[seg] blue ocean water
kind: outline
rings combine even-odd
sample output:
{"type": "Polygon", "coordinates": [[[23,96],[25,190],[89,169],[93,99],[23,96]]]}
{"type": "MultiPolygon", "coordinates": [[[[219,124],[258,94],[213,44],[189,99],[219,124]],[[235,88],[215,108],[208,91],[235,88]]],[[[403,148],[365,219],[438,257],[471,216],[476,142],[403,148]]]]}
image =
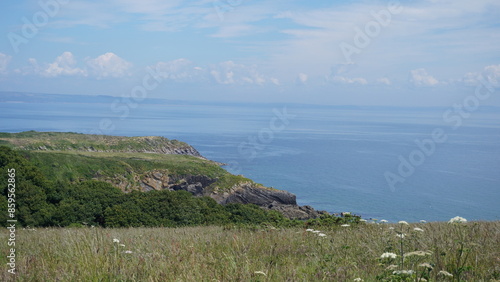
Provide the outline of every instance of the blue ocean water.
{"type": "Polygon", "coordinates": [[[317,209],[333,212],[349,211],[370,218],[415,221],[423,219],[429,221],[444,221],[458,215],[471,220],[500,220],[500,110],[496,108],[479,108],[467,118],[461,118],[462,124],[454,128],[455,123],[442,117],[449,108],[407,108],[322,106],[287,104],[238,104],[147,102],[128,107],[128,112],[112,109],[109,102],[93,103],[51,100],[42,102],[0,102],[0,132],[17,132],[29,130],[46,131],[65,131],[132,136],[157,135],[188,142],[209,159],[227,163],[226,169],[235,174],[242,174],[262,184],[294,193],[300,205],[310,205],[317,209]],[[432,140],[432,133],[436,130],[441,131],[447,141],[429,145],[427,155],[418,147],[414,140],[432,140]],[[411,164],[410,155],[415,163],[411,175],[401,175],[398,171],[400,156],[411,164]],[[386,178],[387,171],[405,180],[390,187],[386,178]]]}

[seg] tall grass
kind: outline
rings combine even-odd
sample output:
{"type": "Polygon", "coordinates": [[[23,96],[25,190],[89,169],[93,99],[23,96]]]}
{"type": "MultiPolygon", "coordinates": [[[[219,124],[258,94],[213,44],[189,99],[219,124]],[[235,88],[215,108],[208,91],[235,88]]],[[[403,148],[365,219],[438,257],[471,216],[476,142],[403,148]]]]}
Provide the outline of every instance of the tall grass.
{"type": "MultiPolygon", "coordinates": [[[[383,252],[399,253],[401,245],[395,231],[400,226],[391,224],[362,224],[356,226],[332,227],[321,230],[326,236],[299,228],[275,229],[271,227],[215,227],[102,229],[98,228],[59,228],[18,230],[16,250],[17,259],[16,276],[9,274],[6,267],[8,250],[6,229],[1,232],[1,269],[0,280],[5,281],[206,281],[351,281],[359,277],[365,281],[383,280],[388,281],[404,281],[404,276],[394,276],[391,264],[397,264],[399,257],[392,261],[379,258],[383,252]]],[[[427,281],[491,281],[500,278],[500,222],[470,222],[460,226],[444,223],[410,224],[404,240],[404,252],[424,251],[430,254],[420,257],[418,262],[405,257],[404,267],[418,272],[405,281],[417,281],[425,271],[427,281]],[[422,262],[432,266],[432,270],[419,267],[422,262]],[[439,271],[445,271],[455,276],[440,275],[439,271]],[[425,231],[414,231],[415,226],[425,231]]]]}

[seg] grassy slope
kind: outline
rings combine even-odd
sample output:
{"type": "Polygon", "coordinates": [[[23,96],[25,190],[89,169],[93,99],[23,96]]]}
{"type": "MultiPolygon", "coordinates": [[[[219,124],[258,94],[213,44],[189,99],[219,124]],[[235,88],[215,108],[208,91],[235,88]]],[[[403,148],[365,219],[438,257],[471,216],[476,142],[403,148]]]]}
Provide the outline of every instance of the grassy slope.
{"type": "Polygon", "coordinates": [[[68,132],[45,132],[27,131],[19,133],[0,133],[0,141],[4,143],[7,142],[11,144],[11,146],[28,150],[36,150],[41,147],[51,150],[80,150],[87,151],[89,147],[96,150],[123,151],[133,151],[147,150],[156,147],[181,148],[185,148],[190,145],[176,140],[172,140],[162,137],[128,137],[100,135],[92,135],[68,132]]]}
{"type": "Polygon", "coordinates": [[[76,133],[42,132],[29,131],[18,133],[0,133],[0,144],[19,149],[27,157],[42,169],[43,173],[51,179],[63,182],[76,182],[87,179],[91,179],[99,175],[105,178],[123,178],[134,183],[134,177],[156,169],[167,169],[170,175],[202,175],[218,179],[212,186],[223,190],[228,189],[239,183],[252,181],[241,176],[232,175],[215,163],[211,161],[187,155],[135,152],[143,150],[151,151],[160,147],[177,148],[186,148],[190,146],[186,143],[161,137],[129,137],[94,135],[88,135],[76,133]],[[88,152],[88,148],[108,152],[88,152]],[[41,147],[47,148],[49,150],[37,150],[41,147]]]}
{"type": "MultiPolygon", "coordinates": [[[[462,258],[466,269],[461,275],[462,281],[494,281],[500,277],[499,253],[500,239],[500,222],[476,222],[459,225],[444,223],[413,224],[409,226],[382,224],[370,224],[346,227],[334,227],[324,231],[326,238],[298,228],[280,229],[243,229],[215,227],[109,229],[94,228],[18,230],[17,243],[17,262],[18,280],[27,281],[37,280],[41,277],[49,281],[108,281],[112,280],[129,281],[327,281],[351,281],[359,277],[367,281],[375,281],[378,274],[386,277],[393,272],[384,270],[389,264],[399,264],[399,257],[391,261],[379,259],[382,253],[389,252],[400,254],[400,241],[395,232],[402,227],[407,235],[403,242],[403,248],[406,253],[417,250],[430,251],[432,255],[406,257],[404,269],[414,269],[419,273],[427,273],[419,264],[426,262],[434,266],[429,273],[432,281],[453,281],[437,273],[442,270],[453,273],[456,268],[460,247],[465,246],[462,258]],[[125,247],[112,242],[116,237],[125,247]],[[414,231],[414,227],[422,228],[424,232],[414,231]],[[133,253],[127,254],[126,249],[133,253]],[[254,273],[260,271],[266,274],[254,273]]],[[[0,256],[0,280],[5,281],[13,278],[7,273],[6,256],[0,256]]],[[[1,230],[0,241],[7,242],[8,230],[1,230]]],[[[7,254],[8,244],[0,244],[0,253],[7,254]]]]}

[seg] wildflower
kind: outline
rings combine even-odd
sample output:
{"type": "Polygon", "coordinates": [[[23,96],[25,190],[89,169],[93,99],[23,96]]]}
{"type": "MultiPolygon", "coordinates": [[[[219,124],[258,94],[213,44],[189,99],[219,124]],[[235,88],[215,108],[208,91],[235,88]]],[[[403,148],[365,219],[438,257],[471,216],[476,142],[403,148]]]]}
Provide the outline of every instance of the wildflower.
{"type": "Polygon", "coordinates": [[[326,237],[327,235],[323,233],[319,233],[318,236],[321,237],[326,237]]]}
{"type": "Polygon", "coordinates": [[[428,221],[424,220],[420,220],[420,223],[426,223],[428,221]]]}
{"type": "Polygon", "coordinates": [[[394,227],[389,227],[390,230],[394,230],[394,227]]]}
{"type": "Polygon", "coordinates": [[[428,263],[423,263],[418,265],[419,267],[423,267],[429,270],[432,270],[433,268],[433,266],[428,263]]]}
{"type": "Polygon", "coordinates": [[[113,241],[113,243],[119,243],[120,242],[119,239],[114,238],[113,241]]]}
{"type": "Polygon", "coordinates": [[[124,247],[126,246],[123,244],[119,244],[119,246],[124,247]]]}
{"type": "Polygon", "coordinates": [[[405,225],[409,225],[408,222],[404,221],[400,221],[397,223],[405,225]]]}
{"type": "Polygon", "coordinates": [[[356,278],[352,281],[359,282],[365,281],[361,278],[356,278]]]}
{"type": "Polygon", "coordinates": [[[385,258],[395,259],[397,256],[396,254],[389,252],[385,252],[387,253],[383,253],[380,258],[384,259],[385,258]]]}
{"type": "Polygon", "coordinates": [[[411,275],[415,272],[412,270],[396,270],[398,271],[394,271],[393,274],[398,275],[402,275],[400,274],[407,275],[411,275]]]}
{"type": "Polygon", "coordinates": [[[347,224],[342,224],[341,227],[349,227],[351,225],[347,224]]]}
{"type": "Polygon", "coordinates": [[[265,273],[262,271],[255,271],[254,274],[260,274],[266,276],[267,276],[266,273],[265,273]]]}
{"type": "Polygon", "coordinates": [[[366,222],[366,220],[364,219],[360,219],[360,222],[366,222]]]}
{"type": "Polygon", "coordinates": [[[388,223],[388,221],[384,219],[383,219],[378,222],[382,223],[388,223]]]}
{"type": "Polygon", "coordinates": [[[318,233],[322,232],[318,230],[314,230],[314,231],[311,232],[313,233],[318,233]]]}
{"type": "Polygon", "coordinates": [[[306,229],[306,232],[313,232],[315,230],[313,229],[306,229]]]}
{"type": "Polygon", "coordinates": [[[344,212],[341,214],[346,215],[350,215],[352,213],[348,212],[344,212]]]}
{"type": "Polygon", "coordinates": [[[407,234],[401,233],[399,234],[397,234],[395,235],[402,239],[406,237],[404,236],[407,234]]]}
{"type": "Polygon", "coordinates": [[[418,281],[427,282],[428,280],[424,278],[418,278],[417,282],[418,281]]]}
{"type": "Polygon", "coordinates": [[[420,232],[424,232],[424,230],[420,228],[416,227],[412,230],[420,232]]]}
{"type": "Polygon", "coordinates": [[[467,221],[466,219],[462,217],[457,216],[449,220],[449,223],[466,223],[467,221]]]}
{"type": "Polygon", "coordinates": [[[441,275],[447,277],[452,277],[454,276],[450,273],[446,271],[442,270],[440,271],[439,271],[438,275],[441,275]]]}
{"type": "Polygon", "coordinates": [[[412,252],[407,253],[403,256],[407,257],[412,256],[422,256],[431,255],[431,252],[419,251],[414,251],[412,252]]]}
{"type": "Polygon", "coordinates": [[[133,252],[129,250],[128,250],[123,253],[127,254],[132,254],[133,252]]]}

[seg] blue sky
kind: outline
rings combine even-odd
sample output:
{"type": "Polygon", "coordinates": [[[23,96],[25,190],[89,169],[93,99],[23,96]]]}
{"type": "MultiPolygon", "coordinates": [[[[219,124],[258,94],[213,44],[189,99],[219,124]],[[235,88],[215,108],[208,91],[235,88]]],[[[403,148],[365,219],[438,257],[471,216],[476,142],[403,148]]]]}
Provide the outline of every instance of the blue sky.
{"type": "MultiPolygon", "coordinates": [[[[497,92],[500,85],[500,2],[496,0],[356,1],[284,1],[206,0],[201,1],[121,0],[97,1],[61,0],[18,1],[2,1],[0,12],[2,36],[0,40],[0,91],[10,91],[70,94],[127,96],[142,86],[144,97],[191,100],[204,100],[252,102],[285,102],[348,105],[431,106],[450,106],[472,95],[482,79],[497,92]]],[[[500,105],[499,95],[493,95],[481,101],[481,105],[500,105]]]]}

